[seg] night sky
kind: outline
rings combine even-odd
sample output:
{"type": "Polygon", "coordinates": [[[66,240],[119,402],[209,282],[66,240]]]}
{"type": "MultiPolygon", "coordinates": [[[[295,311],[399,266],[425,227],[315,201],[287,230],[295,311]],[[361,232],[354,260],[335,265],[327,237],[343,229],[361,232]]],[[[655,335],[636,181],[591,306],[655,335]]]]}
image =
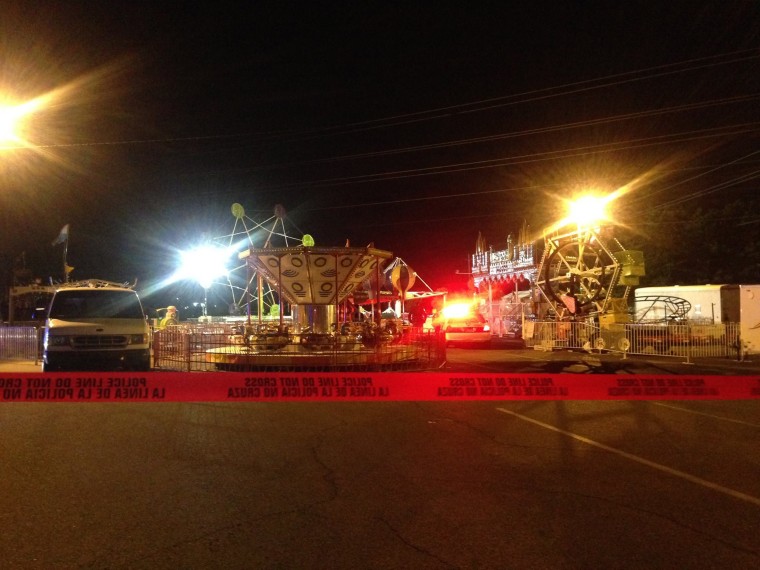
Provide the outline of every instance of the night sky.
{"type": "Polygon", "coordinates": [[[231,203],[240,202],[254,220],[267,219],[279,203],[287,210],[286,226],[294,237],[312,233],[318,245],[375,245],[404,259],[434,288],[460,284],[479,232],[497,249],[526,222],[536,231],[563,214],[562,200],[587,187],[608,192],[638,179],[637,187],[616,203],[617,217],[635,234],[647,234],[654,212],[682,213],[757,196],[760,148],[760,2],[720,2],[474,2],[443,9],[444,3],[284,2],[212,3],[175,8],[159,2],[3,2],[0,18],[0,98],[22,101],[53,92],[49,107],[32,115],[24,132],[30,147],[0,149],[0,252],[5,274],[21,254],[36,276],[61,279],[61,250],[50,245],[64,224],[71,224],[68,263],[75,267],[72,277],[133,281],[146,287],[172,272],[179,250],[232,231],[231,203]]]}

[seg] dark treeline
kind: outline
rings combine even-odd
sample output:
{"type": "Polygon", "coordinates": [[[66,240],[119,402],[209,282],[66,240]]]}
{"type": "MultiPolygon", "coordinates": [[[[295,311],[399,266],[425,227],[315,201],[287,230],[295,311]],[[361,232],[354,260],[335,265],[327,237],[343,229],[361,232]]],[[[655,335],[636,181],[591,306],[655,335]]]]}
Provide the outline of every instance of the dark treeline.
{"type": "Polygon", "coordinates": [[[641,286],[691,285],[708,284],[752,284],[760,282],[760,199],[753,197],[720,204],[650,210],[641,214],[639,223],[631,227],[618,229],[617,234],[625,248],[643,250],[646,262],[646,277],[642,278],[641,286]]]}

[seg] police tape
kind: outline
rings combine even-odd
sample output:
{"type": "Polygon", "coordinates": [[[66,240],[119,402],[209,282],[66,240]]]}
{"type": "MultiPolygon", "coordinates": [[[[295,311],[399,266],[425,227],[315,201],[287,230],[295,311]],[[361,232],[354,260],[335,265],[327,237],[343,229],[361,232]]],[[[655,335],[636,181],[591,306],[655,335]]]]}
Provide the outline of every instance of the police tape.
{"type": "Polygon", "coordinates": [[[68,373],[0,373],[0,402],[185,402],[368,401],[537,400],[732,400],[760,398],[760,376],[593,375],[553,374],[405,373],[392,372],[384,373],[209,373],[151,372],[145,373],[72,372],[68,373]]]}

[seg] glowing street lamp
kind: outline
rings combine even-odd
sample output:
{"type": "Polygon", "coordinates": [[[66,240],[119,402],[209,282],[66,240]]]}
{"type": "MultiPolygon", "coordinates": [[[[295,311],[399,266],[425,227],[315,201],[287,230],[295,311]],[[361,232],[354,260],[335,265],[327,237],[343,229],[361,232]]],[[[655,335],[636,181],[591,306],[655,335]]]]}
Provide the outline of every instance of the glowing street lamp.
{"type": "Polygon", "coordinates": [[[566,215],[543,230],[545,236],[553,234],[568,226],[575,226],[577,231],[586,231],[599,228],[602,222],[613,222],[612,217],[609,213],[607,206],[621,195],[618,191],[604,196],[585,194],[572,200],[560,198],[566,208],[566,215]]]}
{"type": "Polygon", "coordinates": [[[204,290],[203,316],[207,318],[207,293],[215,279],[227,275],[226,261],[229,256],[228,250],[207,245],[180,253],[181,265],[178,278],[195,280],[204,290]]]}
{"type": "Polygon", "coordinates": [[[594,225],[601,221],[608,219],[606,208],[609,199],[590,195],[585,195],[569,203],[569,213],[568,217],[570,221],[582,227],[594,225]]]}
{"type": "Polygon", "coordinates": [[[8,104],[6,98],[0,98],[0,148],[6,145],[23,145],[27,144],[23,137],[23,133],[27,117],[44,106],[45,102],[45,97],[40,97],[21,104],[8,104]]]}
{"type": "Polygon", "coordinates": [[[19,112],[18,107],[0,107],[0,144],[16,143],[20,141],[20,137],[18,133],[18,128],[22,114],[19,112]]]}

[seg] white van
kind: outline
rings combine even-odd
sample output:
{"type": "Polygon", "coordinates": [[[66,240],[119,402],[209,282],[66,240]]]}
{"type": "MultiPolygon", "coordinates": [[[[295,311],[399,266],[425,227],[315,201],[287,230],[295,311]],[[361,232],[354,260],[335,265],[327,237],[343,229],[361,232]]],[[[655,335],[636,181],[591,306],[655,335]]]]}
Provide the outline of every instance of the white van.
{"type": "Polygon", "coordinates": [[[89,280],[63,285],[55,292],[50,304],[45,327],[43,351],[43,371],[70,370],[114,370],[118,369],[146,371],[151,368],[150,341],[150,328],[137,293],[130,286],[97,280],[89,280]]]}

